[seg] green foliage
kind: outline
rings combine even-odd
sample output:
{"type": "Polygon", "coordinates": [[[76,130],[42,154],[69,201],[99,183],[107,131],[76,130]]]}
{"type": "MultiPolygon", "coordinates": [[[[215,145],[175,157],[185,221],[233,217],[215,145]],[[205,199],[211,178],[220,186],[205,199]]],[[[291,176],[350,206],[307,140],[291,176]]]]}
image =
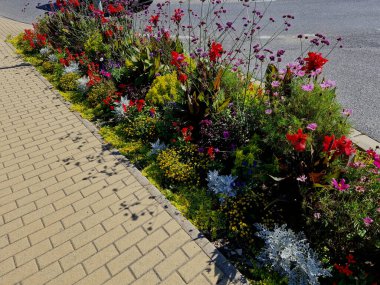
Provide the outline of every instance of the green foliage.
{"type": "Polygon", "coordinates": [[[189,157],[184,156],[180,151],[173,148],[167,149],[160,152],[157,158],[157,162],[162,173],[164,177],[168,180],[173,183],[188,183],[196,181],[199,181],[196,171],[196,167],[189,157]]]}
{"type": "Polygon", "coordinates": [[[127,141],[123,136],[123,125],[118,125],[114,127],[107,126],[100,128],[99,132],[107,143],[109,143],[115,148],[128,158],[130,162],[135,164],[137,166],[142,168],[146,166],[150,160],[148,154],[151,148],[140,140],[131,140],[127,141]]]}
{"type": "Polygon", "coordinates": [[[80,75],[76,73],[67,73],[62,75],[59,81],[59,88],[64,91],[73,91],[77,90],[78,84],[77,80],[80,78],[80,75]]]}
{"type": "Polygon", "coordinates": [[[172,72],[172,73],[156,77],[151,86],[146,96],[146,100],[150,101],[154,105],[162,106],[170,102],[178,102],[180,98],[180,84],[177,78],[177,72],[172,72]]]}
{"type": "Polygon", "coordinates": [[[42,71],[45,73],[49,73],[49,74],[53,73],[55,68],[55,64],[51,62],[47,61],[44,61],[41,66],[42,67],[42,71]]]}
{"type": "Polygon", "coordinates": [[[152,141],[155,139],[156,135],[156,128],[157,118],[153,118],[145,113],[140,112],[138,116],[133,116],[135,117],[130,118],[130,120],[125,126],[124,130],[124,134],[126,138],[136,139],[140,139],[146,142],[152,141]]]}
{"type": "Polygon", "coordinates": [[[352,164],[346,169],[341,177],[334,176],[339,181],[342,176],[351,187],[344,191],[340,191],[330,186],[332,178],[326,179],[324,187],[316,188],[305,204],[304,206],[308,215],[308,227],[312,237],[318,236],[318,240],[314,238],[313,242],[320,247],[326,246],[329,248],[331,257],[338,257],[343,253],[353,252],[358,259],[375,260],[380,253],[380,217],[378,201],[380,194],[380,184],[378,170],[373,164],[373,160],[366,154],[358,151],[352,164]],[[363,219],[369,217],[374,221],[370,224],[366,225],[363,219]],[[317,219],[314,213],[318,213],[317,219]]]}
{"type": "Polygon", "coordinates": [[[109,52],[109,46],[103,42],[103,38],[101,33],[99,32],[101,31],[97,31],[90,35],[89,37],[84,44],[84,47],[85,51],[88,55],[95,56],[99,53],[105,53],[109,52]]]}
{"type": "Polygon", "coordinates": [[[102,100],[108,97],[109,96],[113,97],[115,92],[117,91],[117,90],[113,81],[107,80],[99,83],[91,87],[90,91],[87,94],[87,99],[90,105],[90,106],[94,107],[102,103],[102,100]]]}
{"type": "Polygon", "coordinates": [[[269,193],[257,188],[258,189],[248,189],[244,191],[244,193],[228,199],[222,204],[221,209],[225,215],[230,233],[240,240],[243,243],[248,244],[252,247],[255,241],[254,236],[256,230],[254,226],[255,223],[260,223],[271,226],[281,221],[282,212],[271,199],[269,193]]]}

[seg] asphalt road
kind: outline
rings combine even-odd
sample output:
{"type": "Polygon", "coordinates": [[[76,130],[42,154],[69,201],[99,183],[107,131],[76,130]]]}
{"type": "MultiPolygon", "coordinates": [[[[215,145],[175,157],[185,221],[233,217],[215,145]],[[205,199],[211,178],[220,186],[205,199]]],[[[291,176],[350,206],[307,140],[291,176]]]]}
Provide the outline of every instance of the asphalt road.
{"type": "MultiPolygon", "coordinates": [[[[266,1],[259,1],[258,6],[263,8],[270,4],[265,16],[280,19],[283,14],[290,14],[294,16],[293,25],[287,33],[280,36],[270,47],[274,50],[281,48],[286,49],[286,59],[290,61],[299,55],[300,48],[297,34],[310,34],[321,33],[332,38],[343,37],[345,46],[341,49],[336,49],[329,57],[329,62],[325,67],[326,77],[335,80],[338,86],[338,99],[344,107],[353,110],[351,120],[355,128],[380,142],[380,0],[277,0],[270,3],[266,1]]],[[[0,0],[0,15],[20,21],[30,23],[35,21],[36,17],[44,13],[44,11],[35,7],[46,4],[46,0],[0,0]]],[[[237,0],[229,0],[225,6],[228,11],[228,17],[234,18],[240,11],[240,5],[236,4],[237,0]]],[[[192,0],[192,9],[199,9],[199,0],[192,0]]],[[[264,31],[260,36],[264,40],[271,34],[264,31]]]]}

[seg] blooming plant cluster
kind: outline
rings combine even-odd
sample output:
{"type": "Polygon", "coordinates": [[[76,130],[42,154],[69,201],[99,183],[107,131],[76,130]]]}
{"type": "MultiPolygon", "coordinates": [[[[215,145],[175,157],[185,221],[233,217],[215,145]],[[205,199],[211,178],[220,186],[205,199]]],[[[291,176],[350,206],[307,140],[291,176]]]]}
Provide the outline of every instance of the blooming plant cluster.
{"type": "MultiPolygon", "coordinates": [[[[336,82],[324,77],[323,72],[328,64],[327,54],[342,41],[339,37],[334,44],[325,36],[317,33],[312,39],[300,34],[299,40],[309,42],[310,48],[301,52],[299,57],[287,64],[282,61],[286,50],[270,50],[270,41],[290,29],[293,16],[285,15],[280,19],[269,18],[258,8],[262,4],[265,11],[271,4],[240,1],[242,12],[230,20],[226,1],[207,0],[194,4],[189,1],[161,2],[137,14],[128,1],[105,1],[102,10],[84,1],[58,0],[55,5],[58,9],[39,20],[32,30],[27,30],[13,41],[17,46],[64,94],[86,118],[101,121],[102,134],[161,187],[170,200],[185,213],[211,238],[229,239],[231,243],[239,246],[252,261],[258,258],[265,265],[266,277],[272,280],[273,270],[285,277],[289,284],[314,284],[359,277],[364,283],[378,276],[375,269],[379,261],[380,185],[379,177],[380,155],[378,150],[358,151],[348,137],[350,126],[348,119],[353,111],[341,107],[336,99],[336,82]],[[275,25],[275,32],[268,42],[261,42],[260,33],[269,25],[275,25]],[[284,227],[276,224],[286,224],[295,231],[304,231],[305,238],[284,227]],[[266,242],[262,251],[255,233],[266,242]],[[346,256],[351,256],[346,265],[341,265],[346,256]],[[200,5],[199,13],[191,5],[200,5]],[[324,257],[320,262],[316,255],[324,257]]],[[[256,262],[249,262],[242,269],[253,279],[260,278],[253,273],[256,262]]]]}

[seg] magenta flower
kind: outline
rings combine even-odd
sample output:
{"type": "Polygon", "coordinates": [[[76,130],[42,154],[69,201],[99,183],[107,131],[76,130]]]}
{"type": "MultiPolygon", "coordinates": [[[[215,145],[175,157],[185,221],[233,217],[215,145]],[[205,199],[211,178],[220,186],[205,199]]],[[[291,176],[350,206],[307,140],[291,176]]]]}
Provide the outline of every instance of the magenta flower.
{"type": "Polygon", "coordinates": [[[302,88],[302,90],[309,92],[313,91],[314,89],[314,84],[312,83],[304,85],[300,88],[302,88]]]}
{"type": "Polygon", "coordinates": [[[312,123],[310,124],[306,127],[308,130],[315,131],[317,129],[318,125],[316,123],[312,123]]]}
{"type": "Polygon", "coordinates": [[[273,81],[271,84],[272,87],[275,88],[279,87],[280,86],[280,82],[278,81],[273,81]]]}
{"type": "Polygon", "coordinates": [[[380,156],[379,154],[375,154],[374,157],[374,163],[373,163],[376,167],[380,169],[380,156]]]}
{"type": "Polygon", "coordinates": [[[272,109],[267,109],[266,111],[265,109],[265,114],[270,115],[272,113],[272,109]]]}
{"type": "Polygon", "coordinates": [[[371,217],[366,217],[362,219],[364,220],[363,221],[366,227],[367,226],[368,227],[369,226],[373,223],[373,219],[369,218],[371,217]]]}
{"type": "Polygon", "coordinates": [[[332,184],[334,187],[336,189],[340,191],[344,191],[348,189],[350,186],[350,185],[345,183],[345,179],[341,179],[339,183],[338,182],[334,177],[332,180],[332,184]]]}

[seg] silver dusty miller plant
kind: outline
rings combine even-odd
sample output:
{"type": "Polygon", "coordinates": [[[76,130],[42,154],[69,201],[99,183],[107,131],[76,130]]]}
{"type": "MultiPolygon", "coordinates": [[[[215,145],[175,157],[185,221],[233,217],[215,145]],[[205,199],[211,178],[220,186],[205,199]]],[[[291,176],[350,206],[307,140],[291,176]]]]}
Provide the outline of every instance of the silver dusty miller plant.
{"type": "Polygon", "coordinates": [[[151,153],[153,155],[157,154],[161,151],[166,149],[167,147],[165,143],[160,141],[160,139],[157,139],[157,141],[153,143],[151,143],[151,148],[152,146],[151,153]]]}
{"type": "MultiPolygon", "coordinates": [[[[209,190],[217,194],[221,194],[224,196],[230,197],[235,195],[234,190],[233,192],[234,183],[237,178],[238,177],[234,177],[231,175],[219,175],[219,172],[216,170],[212,171],[209,171],[207,175],[208,186],[209,190]]],[[[223,197],[221,199],[223,202],[223,197]]]]}
{"type": "Polygon", "coordinates": [[[318,277],[331,276],[330,272],[322,267],[322,265],[318,258],[316,253],[311,249],[303,233],[296,234],[290,229],[286,229],[286,225],[282,225],[281,227],[276,226],[273,231],[268,230],[267,228],[260,224],[256,224],[255,226],[258,230],[256,235],[265,241],[265,245],[258,257],[257,257],[261,264],[271,266],[275,271],[289,278],[288,279],[289,285],[306,285],[308,284],[315,285],[319,284],[318,277]]]}
{"type": "Polygon", "coordinates": [[[64,68],[64,74],[71,73],[78,73],[80,71],[79,67],[79,63],[73,62],[71,62],[70,65],[64,68]]]}

